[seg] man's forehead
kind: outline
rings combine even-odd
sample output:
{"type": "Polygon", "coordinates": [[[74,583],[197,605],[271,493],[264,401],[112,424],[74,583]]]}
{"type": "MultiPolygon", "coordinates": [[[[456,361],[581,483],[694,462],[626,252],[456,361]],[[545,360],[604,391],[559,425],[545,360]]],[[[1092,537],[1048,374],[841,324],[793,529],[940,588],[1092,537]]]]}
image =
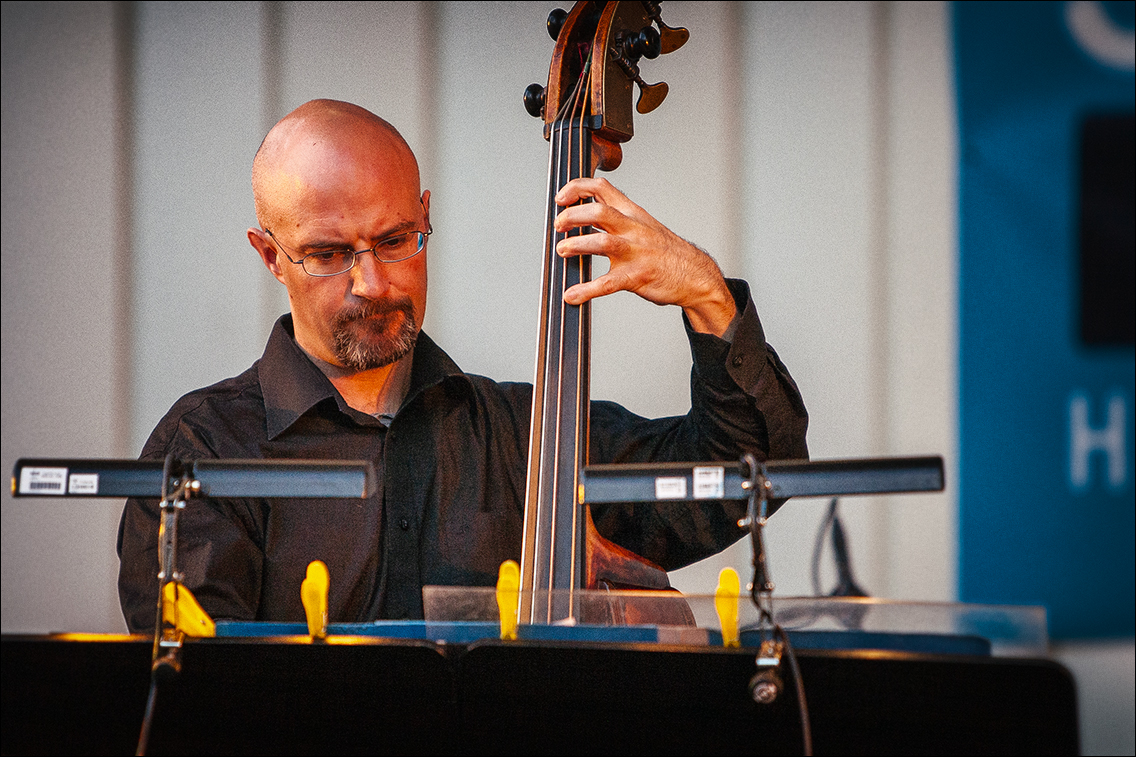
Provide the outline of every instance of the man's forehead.
{"type": "Polygon", "coordinates": [[[383,129],[329,128],[326,124],[317,129],[299,128],[281,136],[261,158],[264,169],[313,179],[330,172],[356,171],[377,172],[414,170],[415,161],[402,140],[383,129]]]}
{"type": "Polygon", "coordinates": [[[311,151],[348,151],[354,149],[363,157],[367,154],[392,160],[413,159],[408,146],[394,127],[384,120],[357,106],[336,101],[318,100],[302,105],[276,124],[266,137],[257,157],[271,163],[311,151]]]}
{"type": "Polygon", "coordinates": [[[258,159],[259,163],[254,173],[254,189],[260,210],[270,216],[289,215],[326,206],[363,203],[406,204],[417,200],[420,190],[417,164],[409,150],[398,136],[384,129],[330,131],[323,125],[319,128],[296,128],[282,132],[258,159]]]}
{"type": "Polygon", "coordinates": [[[411,200],[418,197],[418,179],[416,167],[395,155],[390,156],[361,154],[354,150],[320,150],[308,149],[289,160],[283,160],[269,166],[261,175],[261,189],[276,200],[297,199],[316,193],[326,193],[346,199],[361,191],[369,192],[379,190],[388,195],[406,194],[411,200]]]}

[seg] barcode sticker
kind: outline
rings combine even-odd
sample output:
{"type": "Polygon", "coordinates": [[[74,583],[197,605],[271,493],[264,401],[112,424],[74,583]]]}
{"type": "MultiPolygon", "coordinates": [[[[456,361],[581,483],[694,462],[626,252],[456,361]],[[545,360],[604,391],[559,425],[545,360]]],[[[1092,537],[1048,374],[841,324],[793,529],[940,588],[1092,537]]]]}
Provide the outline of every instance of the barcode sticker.
{"type": "Polygon", "coordinates": [[[655,495],[656,499],[685,499],[687,491],[687,481],[685,477],[657,477],[655,480],[655,495]]]}
{"type": "Polygon", "coordinates": [[[693,472],[693,495],[695,499],[722,499],[724,495],[724,466],[706,466],[704,467],[694,467],[693,472]]]}
{"type": "Polygon", "coordinates": [[[18,493],[28,495],[66,495],[67,468],[47,468],[35,467],[33,468],[23,468],[21,472],[18,493]]]}
{"type": "Polygon", "coordinates": [[[73,495],[94,495],[98,494],[98,486],[99,474],[95,473],[88,473],[84,474],[70,474],[68,481],[68,492],[73,495]]]}

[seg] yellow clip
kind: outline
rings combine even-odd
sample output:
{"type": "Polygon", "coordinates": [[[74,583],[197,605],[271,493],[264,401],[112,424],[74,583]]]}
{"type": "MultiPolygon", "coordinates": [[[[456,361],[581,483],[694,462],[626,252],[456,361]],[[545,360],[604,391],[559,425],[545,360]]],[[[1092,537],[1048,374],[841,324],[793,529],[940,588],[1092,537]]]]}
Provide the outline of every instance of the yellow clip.
{"type": "Polygon", "coordinates": [[[739,618],[738,613],[740,589],[740,581],[737,573],[733,568],[727,567],[720,570],[719,583],[715,592],[715,607],[719,617],[724,647],[735,647],[740,646],[739,632],[738,628],[739,618]]]}
{"type": "Polygon", "coordinates": [[[190,637],[213,637],[215,633],[215,624],[211,617],[205,612],[188,588],[174,580],[163,585],[163,620],[190,637]]]}
{"type": "Polygon", "coordinates": [[[513,640],[517,639],[517,633],[519,597],[519,566],[517,562],[512,560],[506,560],[501,564],[496,589],[496,596],[499,612],[501,630],[500,639],[513,640]]]}
{"type": "Polygon", "coordinates": [[[326,564],[318,559],[309,563],[306,573],[306,577],[301,586],[301,599],[305,610],[308,629],[311,636],[318,639],[323,639],[327,636],[328,613],[329,574],[326,564]]]}

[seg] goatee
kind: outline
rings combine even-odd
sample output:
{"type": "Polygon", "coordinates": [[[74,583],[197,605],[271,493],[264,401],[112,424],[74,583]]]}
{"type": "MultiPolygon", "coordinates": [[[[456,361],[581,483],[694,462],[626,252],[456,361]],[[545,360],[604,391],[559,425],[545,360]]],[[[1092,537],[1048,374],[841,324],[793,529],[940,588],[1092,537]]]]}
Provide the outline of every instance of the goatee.
{"type": "Polygon", "coordinates": [[[413,304],[407,296],[398,299],[371,301],[338,313],[333,324],[333,337],[336,356],[346,367],[362,370],[382,367],[394,363],[410,352],[415,343],[418,331],[413,304]]]}

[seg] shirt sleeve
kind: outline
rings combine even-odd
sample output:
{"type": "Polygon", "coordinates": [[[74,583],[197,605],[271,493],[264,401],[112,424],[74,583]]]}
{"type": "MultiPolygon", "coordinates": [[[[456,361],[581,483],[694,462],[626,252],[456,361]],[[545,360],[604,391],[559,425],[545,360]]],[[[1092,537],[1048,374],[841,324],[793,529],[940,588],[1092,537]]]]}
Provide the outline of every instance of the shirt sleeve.
{"type": "MultiPolygon", "coordinates": [[[[691,410],[684,416],[650,420],[635,415],[615,403],[593,402],[592,410],[591,458],[594,463],[738,461],[748,452],[761,461],[807,458],[807,413],[799,389],[773,348],[768,344],[747,284],[739,280],[727,280],[739,312],[732,340],[695,332],[683,317],[693,357],[691,373],[691,410]]],[[[746,508],[740,503],[712,501],[705,503],[650,503],[592,508],[598,531],[612,541],[654,562],[666,570],[673,570],[720,552],[747,532],[736,524],[746,508]]]]}

